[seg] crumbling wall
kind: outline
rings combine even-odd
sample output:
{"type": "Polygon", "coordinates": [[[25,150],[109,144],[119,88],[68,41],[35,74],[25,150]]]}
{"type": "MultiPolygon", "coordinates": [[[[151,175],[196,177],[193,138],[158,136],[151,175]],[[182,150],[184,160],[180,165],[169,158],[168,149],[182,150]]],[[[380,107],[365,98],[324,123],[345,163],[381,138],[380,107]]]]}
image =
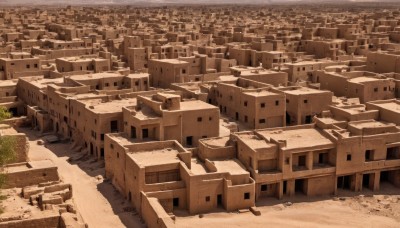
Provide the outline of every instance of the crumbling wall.
{"type": "Polygon", "coordinates": [[[8,221],[4,222],[0,222],[0,228],[57,228],[59,227],[60,217],[59,213],[55,211],[48,211],[50,212],[43,217],[29,219],[19,220],[8,221]]]}
{"type": "Polygon", "coordinates": [[[142,211],[142,216],[148,227],[155,228],[162,228],[173,227],[174,223],[170,216],[169,216],[156,198],[149,198],[145,195],[142,192],[142,207],[141,205],[142,211]]]}
{"type": "Polygon", "coordinates": [[[58,173],[57,171],[57,167],[43,167],[45,168],[40,168],[24,170],[13,172],[9,172],[5,174],[6,178],[6,183],[4,187],[4,188],[8,188],[21,187],[32,185],[36,185],[40,183],[54,181],[58,181],[59,179],[58,173]]]}

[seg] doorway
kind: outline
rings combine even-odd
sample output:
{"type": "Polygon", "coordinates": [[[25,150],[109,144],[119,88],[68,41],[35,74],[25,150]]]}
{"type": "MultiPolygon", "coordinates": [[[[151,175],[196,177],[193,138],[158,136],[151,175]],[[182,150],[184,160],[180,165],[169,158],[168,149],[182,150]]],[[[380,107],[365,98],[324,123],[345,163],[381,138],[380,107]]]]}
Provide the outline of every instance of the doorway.
{"type": "Polygon", "coordinates": [[[217,203],[218,207],[222,206],[222,194],[218,194],[217,197],[217,203]]]}

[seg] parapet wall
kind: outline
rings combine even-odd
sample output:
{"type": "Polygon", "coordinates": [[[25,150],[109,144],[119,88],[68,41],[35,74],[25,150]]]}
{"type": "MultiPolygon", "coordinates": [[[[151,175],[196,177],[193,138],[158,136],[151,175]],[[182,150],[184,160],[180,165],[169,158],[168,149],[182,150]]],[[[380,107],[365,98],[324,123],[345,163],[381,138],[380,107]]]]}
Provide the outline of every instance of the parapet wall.
{"type": "Polygon", "coordinates": [[[16,163],[5,168],[6,183],[4,188],[25,187],[24,186],[36,185],[40,183],[54,181],[58,181],[59,178],[56,166],[51,166],[34,168],[28,163],[16,163]]]}
{"type": "Polygon", "coordinates": [[[16,220],[4,222],[0,222],[0,228],[58,228],[59,226],[60,221],[60,217],[59,213],[55,211],[52,211],[42,217],[38,217],[30,219],[16,220]]]}

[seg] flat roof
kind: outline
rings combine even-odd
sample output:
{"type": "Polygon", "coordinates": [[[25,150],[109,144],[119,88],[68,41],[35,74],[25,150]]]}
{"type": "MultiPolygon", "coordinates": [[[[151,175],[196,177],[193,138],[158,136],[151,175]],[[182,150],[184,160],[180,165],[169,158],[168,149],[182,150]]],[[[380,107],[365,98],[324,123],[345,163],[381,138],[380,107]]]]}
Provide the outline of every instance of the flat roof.
{"type": "Polygon", "coordinates": [[[185,111],[198,110],[213,109],[217,109],[219,108],[215,106],[202,101],[196,100],[192,100],[188,101],[184,101],[180,103],[180,110],[185,111]]]}
{"type": "Polygon", "coordinates": [[[137,98],[132,98],[117,100],[104,101],[100,98],[95,98],[97,99],[80,100],[80,102],[84,103],[87,109],[92,111],[96,113],[111,113],[122,112],[122,107],[136,105],[137,100],[135,99],[137,98]]]}
{"type": "Polygon", "coordinates": [[[200,140],[204,145],[212,147],[223,147],[228,146],[228,141],[229,143],[230,137],[228,136],[224,137],[220,137],[210,138],[200,139],[200,140]]]}
{"type": "Polygon", "coordinates": [[[131,78],[142,78],[149,77],[149,74],[147,73],[133,73],[135,74],[130,74],[124,77],[131,78]]]}
{"type": "Polygon", "coordinates": [[[0,83],[0,87],[3,87],[16,86],[17,83],[15,81],[11,80],[1,80],[0,83]]]}
{"type": "Polygon", "coordinates": [[[213,160],[211,161],[215,166],[217,168],[217,172],[227,172],[233,175],[235,175],[248,174],[248,173],[241,163],[236,159],[228,159],[226,160],[213,160]]]}
{"type": "Polygon", "coordinates": [[[191,166],[190,171],[192,174],[199,175],[208,173],[206,168],[203,162],[201,161],[197,158],[192,158],[191,161],[191,166]]]}
{"type": "Polygon", "coordinates": [[[85,74],[76,75],[68,76],[70,79],[75,80],[86,80],[95,79],[106,78],[119,77],[123,77],[125,76],[115,72],[103,72],[103,73],[85,74]]]}
{"type": "Polygon", "coordinates": [[[386,80],[387,79],[383,79],[372,77],[361,76],[361,77],[352,78],[347,81],[357,83],[369,82],[382,80],[386,80]]]}
{"type": "Polygon", "coordinates": [[[267,141],[251,132],[246,132],[248,133],[242,133],[238,134],[238,137],[244,142],[248,145],[254,150],[266,148],[270,148],[274,146],[275,146],[275,144],[267,142],[267,141]]]}
{"type": "Polygon", "coordinates": [[[266,130],[256,131],[260,134],[266,138],[270,138],[276,141],[286,141],[286,146],[282,148],[288,149],[292,149],[312,147],[323,146],[333,146],[333,143],[326,137],[321,133],[321,131],[314,128],[299,128],[297,129],[292,129],[266,130]]]}
{"type": "Polygon", "coordinates": [[[280,90],[288,94],[295,95],[313,94],[317,94],[331,92],[329,91],[319,90],[307,87],[292,87],[289,89],[284,89],[280,90]]]}
{"type": "Polygon", "coordinates": [[[188,64],[188,62],[183,60],[175,59],[151,59],[154,61],[162,62],[166,63],[181,64],[188,64]]]}
{"type": "Polygon", "coordinates": [[[398,100],[384,100],[386,101],[381,101],[371,102],[369,103],[375,106],[379,107],[383,109],[389,110],[393,112],[399,113],[400,115],[400,101],[398,100]]]}
{"type": "Polygon", "coordinates": [[[63,78],[56,78],[52,79],[48,78],[37,78],[33,79],[31,78],[26,80],[28,82],[32,85],[38,88],[46,88],[48,84],[63,83],[63,78]]]}
{"type": "Polygon", "coordinates": [[[365,121],[361,121],[353,122],[349,122],[348,125],[357,129],[370,128],[374,128],[387,127],[394,126],[396,125],[392,123],[388,123],[374,120],[369,120],[365,121]]]}
{"type": "Polygon", "coordinates": [[[279,95],[278,93],[270,91],[264,89],[259,91],[252,91],[242,93],[244,94],[256,97],[266,96],[279,95]]]}
{"type": "Polygon", "coordinates": [[[166,165],[164,164],[179,163],[181,159],[177,158],[179,153],[177,149],[169,147],[170,148],[166,148],[153,150],[134,152],[128,152],[128,156],[134,160],[137,164],[145,167],[145,166],[166,165]]]}

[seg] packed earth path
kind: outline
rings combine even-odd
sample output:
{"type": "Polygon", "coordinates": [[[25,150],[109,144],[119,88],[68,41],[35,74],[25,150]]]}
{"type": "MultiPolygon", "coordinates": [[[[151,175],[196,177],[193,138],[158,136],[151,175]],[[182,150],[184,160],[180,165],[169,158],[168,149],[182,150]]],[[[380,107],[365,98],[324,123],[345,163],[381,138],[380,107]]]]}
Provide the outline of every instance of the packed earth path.
{"type": "Polygon", "coordinates": [[[31,130],[23,127],[20,131],[26,134],[29,139],[30,147],[29,158],[31,161],[47,159],[53,161],[57,167],[61,179],[68,183],[72,183],[73,189],[74,201],[84,221],[91,227],[99,228],[138,227],[145,227],[129,204],[118,191],[114,188],[110,182],[103,180],[104,168],[104,161],[96,161],[94,157],[87,156],[82,152],[75,152],[70,149],[71,143],[58,143],[42,145],[37,144],[40,139],[37,132],[31,130]]]}

